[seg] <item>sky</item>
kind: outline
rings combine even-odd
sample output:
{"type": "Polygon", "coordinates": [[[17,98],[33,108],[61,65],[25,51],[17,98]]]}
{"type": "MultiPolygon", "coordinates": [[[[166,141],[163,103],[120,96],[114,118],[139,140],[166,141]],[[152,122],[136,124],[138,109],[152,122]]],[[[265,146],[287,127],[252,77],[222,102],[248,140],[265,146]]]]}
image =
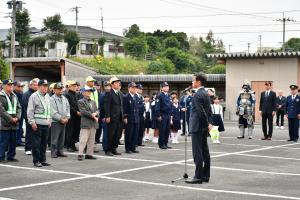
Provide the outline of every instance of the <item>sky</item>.
{"type": "MultiPolygon", "coordinates": [[[[101,30],[101,8],[104,21],[104,31],[120,35],[123,35],[123,30],[133,24],[139,25],[141,30],[145,32],[152,32],[158,29],[163,30],[171,30],[175,32],[186,32],[190,38],[192,36],[199,38],[200,36],[205,37],[208,31],[212,30],[216,39],[222,39],[227,51],[234,52],[240,52],[247,51],[248,47],[248,43],[250,43],[250,52],[255,52],[260,45],[259,37],[261,36],[261,47],[280,47],[282,43],[282,33],[283,27],[281,22],[276,20],[283,17],[283,12],[286,17],[295,20],[295,22],[287,22],[286,29],[286,42],[289,38],[296,37],[300,37],[300,0],[286,0],[282,1],[276,0],[205,0],[122,0],[24,0],[23,7],[28,9],[31,15],[31,26],[38,28],[42,28],[42,22],[45,17],[60,13],[64,24],[75,25],[75,13],[71,8],[76,6],[80,7],[78,16],[79,18],[78,24],[84,26],[90,26],[101,30]]],[[[0,29],[9,28],[11,19],[6,17],[11,10],[7,9],[6,0],[0,0],[0,29]]]]}

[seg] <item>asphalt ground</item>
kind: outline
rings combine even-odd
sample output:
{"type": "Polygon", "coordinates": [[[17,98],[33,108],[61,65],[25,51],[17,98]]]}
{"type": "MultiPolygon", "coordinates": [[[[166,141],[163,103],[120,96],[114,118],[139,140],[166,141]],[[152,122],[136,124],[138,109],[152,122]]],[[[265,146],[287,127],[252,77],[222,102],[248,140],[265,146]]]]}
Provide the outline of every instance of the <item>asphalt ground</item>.
{"type": "MultiPolygon", "coordinates": [[[[67,153],[68,157],[52,159],[48,153],[48,162],[53,164],[49,167],[33,168],[31,156],[26,156],[22,147],[18,147],[16,158],[21,162],[0,164],[0,199],[13,199],[50,200],[55,199],[76,200],[103,199],[107,200],[120,199],[150,200],[159,199],[167,200],[198,199],[218,200],[225,199],[231,200],[240,199],[246,200],[269,199],[300,199],[300,143],[287,142],[288,134],[287,130],[274,129],[273,141],[261,141],[262,134],[260,124],[255,127],[254,139],[237,140],[238,130],[236,122],[225,122],[226,131],[221,134],[221,144],[213,144],[209,141],[212,160],[211,178],[209,183],[190,185],[182,181],[171,183],[174,179],[183,177],[184,171],[184,138],[180,137],[180,144],[171,144],[173,150],[159,150],[157,145],[147,141],[144,147],[139,148],[140,154],[124,154],[124,145],[119,147],[119,151],[123,153],[121,156],[108,157],[101,151],[95,154],[98,160],[85,160],[81,162],[77,161],[77,155],[73,153],[67,153]]],[[[189,136],[187,145],[188,152],[187,172],[191,178],[194,173],[194,167],[191,149],[191,142],[189,136]]]]}

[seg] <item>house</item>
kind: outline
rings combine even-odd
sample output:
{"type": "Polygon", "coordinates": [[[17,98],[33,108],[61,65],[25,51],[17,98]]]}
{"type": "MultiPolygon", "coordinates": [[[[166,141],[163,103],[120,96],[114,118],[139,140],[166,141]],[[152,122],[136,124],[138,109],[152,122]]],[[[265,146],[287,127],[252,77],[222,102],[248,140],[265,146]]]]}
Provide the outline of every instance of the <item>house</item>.
{"type": "Polygon", "coordinates": [[[218,54],[209,54],[208,57],[218,59],[218,62],[226,64],[226,111],[227,109],[226,117],[232,120],[237,120],[236,111],[236,103],[238,94],[241,89],[244,80],[248,80],[251,84],[252,90],[255,91],[256,97],[256,102],[255,113],[256,121],[261,121],[261,118],[259,114],[259,108],[260,94],[264,89],[264,85],[265,81],[273,81],[273,91],[283,90],[284,95],[289,95],[290,91],[289,86],[292,84],[298,84],[300,87],[300,52],[276,52],[272,53],[240,53],[218,54]]]}
{"type": "MultiPolygon", "coordinates": [[[[112,56],[124,57],[125,55],[123,45],[124,37],[120,36],[93,28],[86,26],[78,26],[77,32],[80,40],[77,51],[76,56],[79,57],[92,57],[100,52],[100,47],[98,44],[98,39],[102,37],[107,38],[103,48],[104,57],[114,57],[112,56]],[[119,43],[116,48],[115,42],[118,41],[119,43]]],[[[45,39],[49,31],[44,31],[41,29],[31,28],[30,30],[31,44],[27,48],[23,49],[23,57],[66,57],[68,53],[67,47],[67,43],[63,41],[54,42],[49,40],[45,39]]],[[[0,40],[2,37],[5,41],[9,30],[5,29],[6,31],[0,32],[0,40]]],[[[76,31],[76,26],[70,25],[65,25],[66,29],[70,31],[76,31]]],[[[18,48],[18,44],[16,41],[16,57],[20,57],[20,49],[18,48]]],[[[6,47],[4,57],[9,57],[9,47],[6,47]]]]}

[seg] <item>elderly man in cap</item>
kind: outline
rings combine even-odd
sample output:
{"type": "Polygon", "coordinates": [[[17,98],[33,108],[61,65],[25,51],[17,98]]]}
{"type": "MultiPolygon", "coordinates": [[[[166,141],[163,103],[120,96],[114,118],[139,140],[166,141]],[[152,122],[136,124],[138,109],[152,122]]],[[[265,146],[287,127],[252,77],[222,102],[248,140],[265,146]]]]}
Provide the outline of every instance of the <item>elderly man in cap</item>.
{"type": "Polygon", "coordinates": [[[33,158],[33,162],[35,167],[50,166],[46,161],[46,152],[49,130],[52,121],[51,114],[50,96],[47,94],[48,88],[48,81],[43,79],[38,81],[38,91],[34,93],[30,96],[27,111],[27,115],[29,123],[31,126],[32,151],[33,158]]]}
{"type": "Polygon", "coordinates": [[[62,95],[63,85],[60,83],[56,83],[53,88],[54,92],[54,94],[50,99],[51,106],[52,110],[52,114],[51,135],[51,157],[53,158],[62,157],[66,157],[66,156],[63,152],[65,136],[65,128],[67,123],[70,118],[70,106],[68,101],[66,97],[62,95]]]}
{"type": "Polygon", "coordinates": [[[155,114],[159,122],[159,137],[158,144],[160,149],[170,149],[172,148],[168,146],[168,141],[170,133],[171,108],[172,104],[171,101],[169,93],[168,95],[169,90],[169,86],[167,82],[163,82],[160,86],[161,86],[161,93],[157,96],[156,101],[156,109],[155,107],[156,112],[155,114]]]}
{"type": "Polygon", "coordinates": [[[129,93],[124,96],[123,106],[124,112],[125,134],[125,147],[126,153],[130,154],[133,153],[139,153],[136,149],[137,144],[138,146],[139,125],[140,120],[139,119],[138,97],[136,93],[137,91],[138,85],[137,85],[133,82],[132,82],[128,84],[128,92],[129,93]]]}
{"type": "Polygon", "coordinates": [[[17,133],[17,146],[22,146],[23,129],[23,122],[24,116],[23,103],[22,99],[23,93],[23,87],[25,86],[22,82],[18,81],[15,81],[14,84],[14,93],[18,98],[18,100],[22,108],[21,117],[19,123],[19,127],[17,133]]]}
{"type": "Polygon", "coordinates": [[[31,138],[31,126],[28,121],[27,114],[27,110],[29,99],[32,94],[38,90],[38,85],[39,79],[37,78],[33,78],[29,83],[29,90],[24,93],[22,99],[23,102],[22,106],[23,104],[24,117],[26,125],[25,143],[25,151],[26,155],[30,155],[32,154],[31,149],[32,151],[31,138]]]}
{"type": "Polygon", "coordinates": [[[299,138],[299,128],[300,110],[300,96],[297,95],[297,91],[298,87],[297,85],[291,85],[290,87],[291,91],[291,95],[288,96],[286,102],[285,108],[286,114],[287,119],[288,117],[289,135],[290,139],[287,141],[292,141],[297,142],[299,138]]]}
{"type": "Polygon", "coordinates": [[[106,152],[106,155],[111,156],[117,155],[121,155],[121,153],[117,152],[117,150],[121,134],[122,129],[123,117],[123,95],[120,91],[121,86],[121,82],[117,77],[113,77],[110,79],[110,83],[112,88],[110,92],[105,96],[104,103],[105,113],[106,123],[108,124],[109,140],[108,144],[108,148],[106,152]]]}
{"type": "Polygon", "coordinates": [[[99,97],[97,89],[96,91],[96,87],[95,85],[96,81],[92,76],[88,76],[86,79],[86,86],[92,89],[93,89],[93,91],[90,98],[96,102],[97,108],[98,108],[99,101],[98,99],[99,97]]]}
{"type": "Polygon", "coordinates": [[[81,113],[80,113],[78,105],[79,95],[77,92],[78,90],[78,86],[76,82],[72,80],[68,80],[68,91],[65,95],[66,99],[67,98],[70,105],[70,118],[68,121],[66,129],[65,143],[67,148],[68,153],[69,152],[74,152],[77,150],[75,146],[76,143],[79,139],[80,127],[81,113]]]}
{"type": "Polygon", "coordinates": [[[95,101],[90,98],[92,94],[94,91],[94,89],[87,87],[86,87],[82,89],[82,93],[84,97],[78,101],[78,106],[81,113],[81,125],[80,138],[79,145],[78,160],[81,161],[83,160],[83,152],[85,148],[86,146],[87,148],[85,158],[86,159],[97,159],[93,156],[94,150],[95,136],[96,130],[98,127],[99,112],[95,101]]]}
{"type": "Polygon", "coordinates": [[[108,132],[108,128],[107,124],[105,120],[105,113],[104,100],[108,94],[109,94],[111,89],[111,85],[110,85],[109,81],[105,81],[103,84],[104,88],[104,91],[100,94],[99,101],[100,119],[100,124],[99,124],[101,127],[103,132],[102,137],[102,147],[105,152],[108,150],[108,139],[109,141],[108,132]]]}
{"type": "Polygon", "coordinates": [[[137,141],[137,145],[140,146],[145,146],[142,144],[145,130],[145,107],[144,98],[142,94],[143,93],[143,89],[142,84],[137,84],[137,91],[136,93],[138,98],[137,101],[139,102],[137,102],[139,117],[138,137],[137,141]]]}
{"type": "Polygon", "coordinates": [[[8,79],[3,81],[3,89],[0,93],[0,113],[1,111],[0,120],[1,120],[0,127],[0,162],[6,162],[5,157],[9,162],[19,161],[15,159],[16,151],[16,136],[19,122],[21,118],[21,106],[16,95],[13,92],[13,84],[12,80],[8,79]],[[7,156],[5,155],[8,148],[7,156]]]}

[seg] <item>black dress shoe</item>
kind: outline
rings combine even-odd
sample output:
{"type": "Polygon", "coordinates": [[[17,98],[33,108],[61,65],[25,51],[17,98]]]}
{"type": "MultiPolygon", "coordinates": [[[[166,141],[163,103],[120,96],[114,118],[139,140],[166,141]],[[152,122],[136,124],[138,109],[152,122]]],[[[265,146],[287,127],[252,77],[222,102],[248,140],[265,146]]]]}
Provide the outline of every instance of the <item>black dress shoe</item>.
{"type": "Polygon", "coordinates": [[[158,148],[163,149],[164,149],[164,150],[168,148],[166,146],[162,146],[158,148]]]}
{"type": "Polygon", "coordinates": [[[244,139],[244,136],[238,136],[237,139],[244,139]]]}
{"type": "Polygon", "coordinates": [[[189,180],[184,181],[188,184],[202,184],[202,179],[198,179],[194,178],[190,180],[189,180]]]}
{"type": "Polygon", "coordinates": [[[59,156],[57,154],[53,154],[52,153],[51,158],[57,158],[59,156]]]}
{"type": "Polygon", "coordinates": [[[139,151],[135,150],[133,151],[131,152],[133,153],[139,153],[139,151]]]}
{"type": "Polygon", "coordinates": [[[42,162],[41,165],[44,166],[50,166],[52,165],[46,162],[42,162]]]}
{"type": "Polygon", "coordinates": [[[93,156],[89,155],[85,155],[85,159],[87,159],[96,160],[97,158],[93,156]]]}
{"type": "Polygon", "coordinates": [[[33,166],[38,167],[42,167],[42,164],[39,162],[37,162],[33,164],[35,165],[33,166]]]}
{"type": "Polygon", "coordinates": [[[144,147],[146,145],[142,144],[137,145],[140,146],[144,147]]]}
{"type": "Polygon", "coordinates": [[[77,160],[80,161],[84,160],[83,159],[83,155],[78,155],[78,156],[77,160]]]}
{"type": "Polygon", "coordinates": [[[172,149],[172,147],[168,146],[165,147],[168,149],[172,149]]]}
{"type": "Polygon", "coordinates": [[[287,140],[288,142],[293,141],[295,140],[292,139],[287,140]]]}
{"type": "Polygon", "coordinates": [[[68,148],[67,151],[70,152],[74,152],[76,151],[72,148],[68,148]]]}
{"type": "Polygon", "coordinates": [[[69,157],[67,155],[63,154],[57,154],[58,157],[69,157]]]}
{"type": "Polygon", "coordinates": [[[122,154],[116,151],[112,152],[113,155],[122,155],[122,154]]]}
{"type": "Polygon", "coordinates": [[[12,159],[7,159],[7,162],[18,162],[20,161],[14,158],[12,159]]]}
{"type": "Polygon", "coordinates": [[[109,151],[105,153],[105,155],[109,156],[113,156],[115,155],[111,152],[109,151]]]}
{"type": "Polygon", "coordinates": [[[209,178],[205,177],[203,179],[202,177],[202,182],[204,182],[208,183],[209,182],[209,178]]]}
{"type": "Polygon", "coordinates": [[[298,142],[298,139],[296,139],[292,141],[297,142],[298,142]]]}
{"type": "Polygon", "coordinates": [[[129,154],[133,153],[132,152],[128,150],[126,151],[124,152],[128,154],[129,154]]]}

